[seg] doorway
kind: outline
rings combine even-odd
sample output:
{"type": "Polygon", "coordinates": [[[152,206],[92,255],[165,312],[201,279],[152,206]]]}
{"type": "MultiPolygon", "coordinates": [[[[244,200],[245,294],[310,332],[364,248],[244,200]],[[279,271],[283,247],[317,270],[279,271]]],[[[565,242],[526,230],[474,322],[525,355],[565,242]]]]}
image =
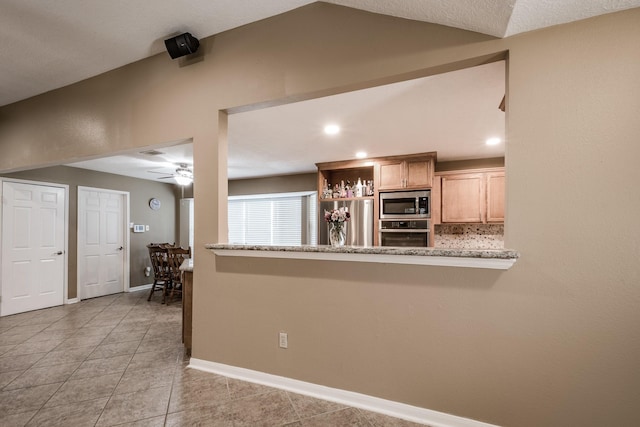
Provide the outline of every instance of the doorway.
{"type": "Polygon", "coordinates": [[[120,191],[87,187],[78,187],[78,294],[80,299],[92,298],[122,292],[129,288],[129,236],[127,232],[129,217],[129,193],[120,191]]]}
{"type": "Polygon", "coordinates": [[[63,304],[66,291],[67,275],[68,186],[24,181],[3,180],[1,185],[3,205],[1,210],[2,216],[1,251],[1,292],[0,315],[4,316],[63,304]]]}

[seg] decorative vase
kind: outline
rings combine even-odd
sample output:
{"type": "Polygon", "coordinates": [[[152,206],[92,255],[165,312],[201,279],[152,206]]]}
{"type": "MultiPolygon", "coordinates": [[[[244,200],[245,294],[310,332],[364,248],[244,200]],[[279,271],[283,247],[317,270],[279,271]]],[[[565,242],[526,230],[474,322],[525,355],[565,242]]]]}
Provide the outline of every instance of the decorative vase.
{"type": "Polygon", "coordinates": [[[329,235],[331,246],[336,247],[340,247],[345,245],[346,239],[346,226],[342,223],[331,223],[330,229],[329,231],[329,235]]]}

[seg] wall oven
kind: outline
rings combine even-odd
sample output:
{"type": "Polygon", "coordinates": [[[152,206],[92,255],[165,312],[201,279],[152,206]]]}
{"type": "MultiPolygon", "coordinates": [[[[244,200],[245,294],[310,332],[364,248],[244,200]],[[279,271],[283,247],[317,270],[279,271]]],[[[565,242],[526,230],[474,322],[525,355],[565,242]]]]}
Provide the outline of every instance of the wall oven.
{"type": "Polygon", "coordinates": [[[422,190],[418,191],[386,192],[380,192],[380,219],[398,219],[407,220],[425,218],[431,218],[430,203],[430,190],[422,190]]]}
{"type": "Polygon", "coordinates": [[[413,220],[409,221],[395,220],[380,220],[379,235],[379,242],[380,246],[406,247],[425,247],[429,246],[430,228],[429,220],[413,220]]]}

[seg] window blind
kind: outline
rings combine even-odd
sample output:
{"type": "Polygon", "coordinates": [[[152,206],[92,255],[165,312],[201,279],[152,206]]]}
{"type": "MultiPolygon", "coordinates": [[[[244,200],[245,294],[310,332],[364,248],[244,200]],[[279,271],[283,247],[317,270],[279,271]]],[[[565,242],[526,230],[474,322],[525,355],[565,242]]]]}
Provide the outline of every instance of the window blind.
{"type": "Polygon", "coordinates": [[[317,220],[316,193],[303,195],[297,194],[283,194],[241,197],[237,196],[228,198],[228,210],[229,244],[290,245],[315,244],[317,240],[317,220]]]}

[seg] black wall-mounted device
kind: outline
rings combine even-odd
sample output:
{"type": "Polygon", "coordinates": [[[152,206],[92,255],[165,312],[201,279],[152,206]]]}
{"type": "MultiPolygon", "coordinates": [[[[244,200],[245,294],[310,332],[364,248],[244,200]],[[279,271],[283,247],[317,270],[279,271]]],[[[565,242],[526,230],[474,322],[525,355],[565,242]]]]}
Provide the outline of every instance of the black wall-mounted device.
{"type": "Polygon", "coordinates": [[[194,37],[189,33],[184,33],[175,37],[165,40],[165,45],[168,52],[172,59],[175,59],[196,52],[199,46],[199,40],[194,37]]]}

